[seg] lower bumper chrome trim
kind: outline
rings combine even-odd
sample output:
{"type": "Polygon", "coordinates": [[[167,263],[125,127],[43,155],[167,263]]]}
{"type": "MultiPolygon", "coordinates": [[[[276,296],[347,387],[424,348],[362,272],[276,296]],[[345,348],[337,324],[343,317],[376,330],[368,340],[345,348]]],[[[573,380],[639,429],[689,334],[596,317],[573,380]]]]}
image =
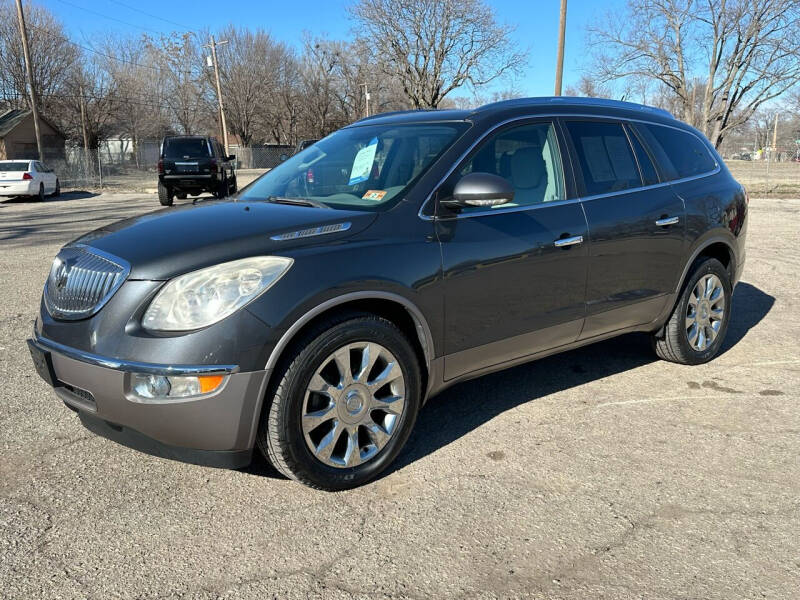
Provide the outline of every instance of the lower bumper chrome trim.
{"type": "Polygon", "coordinates": [[[41,349],[57,353],[81,362],[125,372],[130,372],[161,375],[197,375],[230,374],[238,372],[240,368],[236,365],[176,365],[149,363],[130,361],[106,357],[70,347],[39,336],[35,334],[32,342],[41,349]]]}

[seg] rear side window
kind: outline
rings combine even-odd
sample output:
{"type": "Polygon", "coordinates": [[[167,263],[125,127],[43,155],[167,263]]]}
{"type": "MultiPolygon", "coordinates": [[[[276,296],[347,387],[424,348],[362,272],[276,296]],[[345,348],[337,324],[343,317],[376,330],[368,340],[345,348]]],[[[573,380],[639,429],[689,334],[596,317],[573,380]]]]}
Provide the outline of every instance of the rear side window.
{"type": "Polygon", "coordinates": [[[696,136],[687,132],[669,127],[650,124],[638,124],[637,128],[643,135],[647,143],[656,154],[659,164],[664,159],[667,163],[663,169],[671,179],[676,179],[694,176],[713,171],[717,165],[706,145],[696,136]]]}
{"type": "Polygon", "coordinates": [[[13,172],[23,172],[29,170],[29,162],[5,162],[7,163],[0,162],[0,171],[13,172]]]}
{"type": "Polygon", "coordinates": [[[631,133],[630,137],[641,172],[643,180],[645,185],[652,185],[658,183],[659,179],[655,168],[652,161],[636,135],[631,133]]]}
{"type": "Polygon", "coordinates": [[[203,138],[174,138],[165,140],[164,155],[165,158],[190,158],[209,157],[208,142],[203,138]]]}
{"type": "Polygon", "coordinates": [[[592,121],[567,121],[566,126],[572,139],[582,171],[586,195],[604,194],[641,186],[642,182],[628,138],[620,123],[592,121]]]}

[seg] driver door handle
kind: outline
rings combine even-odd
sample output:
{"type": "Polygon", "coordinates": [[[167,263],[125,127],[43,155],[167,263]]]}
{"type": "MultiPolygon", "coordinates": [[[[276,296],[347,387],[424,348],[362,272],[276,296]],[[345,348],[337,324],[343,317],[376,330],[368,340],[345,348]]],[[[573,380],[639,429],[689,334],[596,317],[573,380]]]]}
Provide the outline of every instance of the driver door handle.
{"type": "Polygon", "coordinates": [[[657,226],[662,227],[678,224],[679,222],[679,217],[675,216],[676,217],[667,217],[656,220],[655,223],[657,226]]]}
{"type": "Polygon", "coordinates": [[[566,247],[583,243],[583,236],[578,235],[580,236],[576,236],[560,239],[555,240],[554,245],[557,247],[566,247]]]}

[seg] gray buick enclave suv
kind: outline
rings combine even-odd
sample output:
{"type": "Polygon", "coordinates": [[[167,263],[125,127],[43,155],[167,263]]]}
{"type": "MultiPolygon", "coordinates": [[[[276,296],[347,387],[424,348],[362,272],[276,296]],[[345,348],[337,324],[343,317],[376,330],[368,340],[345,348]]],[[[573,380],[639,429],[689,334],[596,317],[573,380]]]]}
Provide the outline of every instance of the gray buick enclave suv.
{"type": "Polygon", "coordinates": [[[90,430],[121,443],[157,455],[223,468],[248,465],[256,446],[280,472],[310,486],[330,490],[354,487],[371,479],[392,462],[406,442],[424,399],[459,381],[628,332],[649,332],[655,352],[663,359],[690,365],[711,360],[720,350],[731,315],[731,297],[744,262],[748,197],[703,135],[661,110],[622,102],[568,98],[510,100],[471,110],[410,111],[374,116],[345,127],[283,162],[233,197],[164,210],[104,227],[66,245],[54,260],[29,346],[38,372],[90,430]]]}

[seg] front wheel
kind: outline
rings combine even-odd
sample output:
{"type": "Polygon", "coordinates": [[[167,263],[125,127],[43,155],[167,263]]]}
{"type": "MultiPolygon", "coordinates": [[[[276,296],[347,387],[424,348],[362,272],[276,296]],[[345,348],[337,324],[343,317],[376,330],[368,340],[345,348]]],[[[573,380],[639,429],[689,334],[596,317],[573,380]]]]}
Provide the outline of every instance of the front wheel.
{"type": "Polygon", "coordinates": [[[53,198],[60,196],[61,191],[60,184],[59,180],[57,178],[54,191],[52,195],[53,198]]]}
{"type": "Polygon", "coordinates": [[[654,349],[659,358],[681,364],[692,365],[701,364],[711,360],[719,353],[730,321],[731,311],[732,287],[728,270],[715,258],[703,258],[695,263],[671,316],[664,328],[663,336],[654,335],[652,339],[654,349]]]}
{"type": "Polygon", "coordinates": [[[421,402],[421,375],[417,355],[406,336],[390,321],[374,315],[353,313],[331,319],[317,327],[301,340],[279,374],[279,378],[266,399],[257,440],[258,446],[267,459],[283,474],[311,487],[331,491],[353,488],[363,484],[375,477],[393,461],[405,443],[413,427],[421,402]]]}

